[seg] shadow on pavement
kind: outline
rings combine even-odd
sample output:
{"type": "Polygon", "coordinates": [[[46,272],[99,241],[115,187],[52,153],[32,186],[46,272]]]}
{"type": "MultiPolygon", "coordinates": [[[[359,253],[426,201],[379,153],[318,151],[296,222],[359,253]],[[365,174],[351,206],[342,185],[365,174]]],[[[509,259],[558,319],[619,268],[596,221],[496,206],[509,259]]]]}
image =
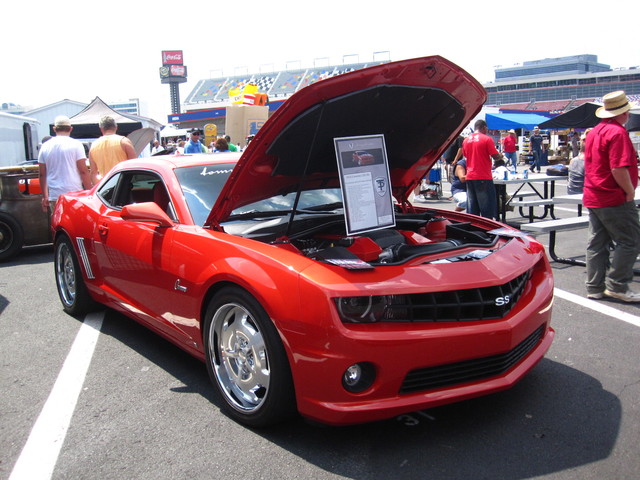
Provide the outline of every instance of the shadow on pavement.
{"type": "MultiPolygon", "coordinates": [[[[604,390],[596,379],[570,367],[545,358],[524,380],[509,391],[460,403],[405,415],[387,421],[344,427],[330,427],[299,419],[267,429],[252,430],[258,435],[325,471],[352,479],[438,479],[467,478],[524,479],[573,468],[607,458],[615,445],[621,421],[621,404],[616,396],[604,390]]],[[[109,309],[102,332],[115,338],[144,356],[182,382],[185,386],[173,391],[200,394],[218,408],[222,405],[210,382],[204,365],[149,331],[109,309]]]]}

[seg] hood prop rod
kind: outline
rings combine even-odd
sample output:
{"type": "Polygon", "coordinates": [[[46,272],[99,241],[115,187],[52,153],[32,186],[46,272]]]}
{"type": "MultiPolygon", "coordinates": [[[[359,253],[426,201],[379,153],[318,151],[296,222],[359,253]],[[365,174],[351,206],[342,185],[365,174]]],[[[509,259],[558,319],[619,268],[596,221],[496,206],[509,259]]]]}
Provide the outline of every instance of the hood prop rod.
{"type": "Polygon", "coordinates": [[[316,125],[311,144],[309,148],[301,181],[298,183],[298,187],[287,227],[286,237],[289,238],[291,233],[292,224],[296,213],[303,186],[305,182],[312,156],[312,155],[318,134],[320,125],[323,117],[323,113],[326,105],[326,101],[322,101],[319,117],[316,125]]]}

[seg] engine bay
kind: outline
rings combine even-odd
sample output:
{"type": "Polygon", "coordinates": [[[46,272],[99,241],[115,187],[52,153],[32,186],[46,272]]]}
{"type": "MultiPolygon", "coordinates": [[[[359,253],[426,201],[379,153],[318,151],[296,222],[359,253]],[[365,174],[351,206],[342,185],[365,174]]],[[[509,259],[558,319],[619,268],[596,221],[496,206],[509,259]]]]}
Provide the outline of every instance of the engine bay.
{"type": "Polygon", "coordinates": [[[369,266],[401,264],[415,258],[433,255],[454,257],[454,261],[479,259],[489,254],[501,237],[471,223],[449,219],[440,212],[428,210],[420,213],[397,213],[395,227],[367,232],[356,235],[346,235],[343,214],[325,215],[297,215],[290,224],[287,217],[275,217],[248,222],[239,222],[225,225],[224,231],[281,247],[320,261],[356,268],[367,268],[362,262],[369,266]],[[462,251],[466,252],[452,255],[447,252],[462,251]]]}
{"type": "MultiPolygon", "coordinates": [[[[486,249],[495,245],[499,237],[467,222],[455,222],[441,216],[426,213],[420,214],[399,215],[396,219],[396,227],[368,232],[355,236],[319,235],[301,240],[291,241],[305,256],[332,263],[344,264],[345,260],[362,261],[372,265],[382,265],[401,264],[417,257],[440,254],[463,249],[467,250],[486,249]]],[[[458,260],[479,258],[485,255],[475,253],[469,258],[458,258],[458,260]]]]}

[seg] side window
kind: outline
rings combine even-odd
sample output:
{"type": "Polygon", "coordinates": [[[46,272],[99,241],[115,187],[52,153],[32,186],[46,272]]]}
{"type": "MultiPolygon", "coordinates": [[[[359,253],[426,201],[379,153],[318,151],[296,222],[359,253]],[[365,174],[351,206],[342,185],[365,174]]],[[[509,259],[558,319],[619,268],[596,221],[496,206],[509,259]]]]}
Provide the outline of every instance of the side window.
{"type": "Polygon", "coordinates": [[[162,180],[158,175],[148,172],[120,172],[107,181],[97,193],[107,204],[113,208],[120,209],[125,206],[130,204],[148,202],[154,202],[175,221],[177,221],[177,216],[166,188],[162,180]]]}
{"type": "Polygon", "coordinates": [[[114,202],[116,189],[120,175],[118,174],[112,177],[102,186],[98,192],[98,196],[109,206],[116,207],[114,202]]]}

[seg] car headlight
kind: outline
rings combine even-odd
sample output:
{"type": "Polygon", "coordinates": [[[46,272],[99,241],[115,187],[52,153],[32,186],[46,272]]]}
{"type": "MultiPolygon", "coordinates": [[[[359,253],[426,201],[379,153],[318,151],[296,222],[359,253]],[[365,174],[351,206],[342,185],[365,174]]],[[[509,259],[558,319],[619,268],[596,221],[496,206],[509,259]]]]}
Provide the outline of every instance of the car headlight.
{"type": "Polygon", "coordinates": [[[394,321],[409,320],[406,295],[378,295],[376,296],[364,296],[342,297],[335,299],[339,315],[342,321],[346,323],[373,323],[383,321],[394,321]]]}

